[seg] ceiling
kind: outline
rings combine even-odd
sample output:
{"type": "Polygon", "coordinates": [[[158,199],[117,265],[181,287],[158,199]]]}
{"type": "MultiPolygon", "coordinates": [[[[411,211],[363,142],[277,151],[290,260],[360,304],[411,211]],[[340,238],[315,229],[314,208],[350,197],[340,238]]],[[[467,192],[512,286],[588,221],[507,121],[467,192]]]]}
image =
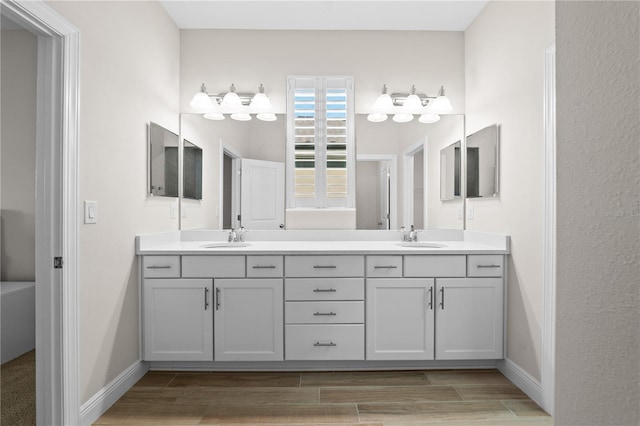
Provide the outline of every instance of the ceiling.
{"type": "Polygon", "coordinates": [[[464,31],[486,4],[487,0],[361,0],[294,0],[282,1],[260,0],[159,0],[179,28],[184,29],[247,29],[270,30],[393,30],[422,31],[464,31]]]}

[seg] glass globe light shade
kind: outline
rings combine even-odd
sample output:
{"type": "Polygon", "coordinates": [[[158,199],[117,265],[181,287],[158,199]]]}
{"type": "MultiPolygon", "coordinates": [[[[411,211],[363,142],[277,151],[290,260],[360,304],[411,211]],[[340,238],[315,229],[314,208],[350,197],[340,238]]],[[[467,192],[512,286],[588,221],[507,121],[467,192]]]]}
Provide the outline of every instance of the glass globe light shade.
{"type": "Polygon", "coordinates": [[[223,114],[219,112],[210,112],[205,114],[202,116],[206,119],[219,121],[220,120],[224,120],[225,118],[223,114]]]}
{"type": "Polygon", "coordinates": [[[403,113],[398,113],[400,114],[395,114],[393,117],[393,121],[396,122],[400,123],[404,123],[412,121],[415,117],[411,114],[403,113]]]}
{"type": "Polygon", "coordinates": [[[197,92],[193,97],[190,103],[191,107],[197,110],[208,110],[213,108],[213,104],[207,93],[203,92],[197,92]]]}
{"type": "Polygon", "coordinates": [[[378,113],[373,113],[368,115],[367,118],[368,121],[377,123],[378,122],[384,122],[388,118],[387,114],[376,112],[378,113]]]}
{"type": "Polygon", "coordinates": [[[410,94],[405,100],[402,107],[403,111],[410,114],[415,114],[419,113],[423,110],[423,106],[421,101],[418,96],[414,94],[410,94]]]}
{"type": "Polygon", "coordinates": [[[231,119],[239,121],[249,121],[252,119],[251,118],[250,114],[246,113],[235,113],[230,115],[231,119]]]}
{"type": "Polygon", "coordinates": [[[382,113],[386,112],[393,108],[393,102],[389,94],[384,93],[379,95],[375,102],[373,107],[373,111],[377,112],[382,113]]]}
{"type": "Polygon", "coordinates": [[[221,105],[222,108],[228,110],[238,110],[242,107],[242,103],[238,95],[235,92],[231,91],[224,95],[221,105]]]}
{"type": "Polygon", "coordinates": [[[271,110],[271,105],[270,101],[267,96],[263,93],[258,93],[253,96],[250,104],[250,108],[255,111],[266,112],[271,110]]]}
{"type": "Polygon", "coordinates": [[[439,121],[441,117],[437,114],[431,113],[425,113],[420,116],[418,121],[421,123],[428,124],[435,123],[439,121]]]}
{"type": "Polygon", "coordinates": [[[275,121],[277,120],[277,116],[273,113],[260,113],[256,115],[256,117],[257,119],[263,121],[275,121]]]}

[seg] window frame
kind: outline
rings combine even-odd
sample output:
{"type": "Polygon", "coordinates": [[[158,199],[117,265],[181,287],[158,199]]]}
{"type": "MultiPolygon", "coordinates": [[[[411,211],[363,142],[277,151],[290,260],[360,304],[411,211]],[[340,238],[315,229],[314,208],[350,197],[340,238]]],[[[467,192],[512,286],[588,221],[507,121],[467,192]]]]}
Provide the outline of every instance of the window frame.
{"type": "Polygon", "coordinates": [[[339,76],[324,75],[320,76],[287,76],[287,136],[286,144],[287,148],[286,169],[286,204],[288,209],[305,208],[327,208],[331,209],[354,208],[355,204],[355,117],[353,76],[339,76]],[[327,127],[326,108],[326,97],[327,89],[342,89],[343,87],[346,91],[346,197],[339,198],[327,197],[327,144],[326,131],[327,127]],[[295,150],[295,89],[315,89],[315,105],[314,176],[315,197],[296,197],[295,178],[296,165],[295,150]]]}

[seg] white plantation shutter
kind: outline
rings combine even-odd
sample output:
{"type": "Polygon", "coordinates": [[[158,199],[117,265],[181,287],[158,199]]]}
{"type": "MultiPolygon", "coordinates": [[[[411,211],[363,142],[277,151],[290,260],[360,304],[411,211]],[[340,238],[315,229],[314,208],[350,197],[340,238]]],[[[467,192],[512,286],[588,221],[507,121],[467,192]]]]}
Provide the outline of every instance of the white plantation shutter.
{"type": "Polygon", "coordinates": [[[288,194],[288,207],[353,207],[354,189],[354,138],[353,81],[351,77],[291,77],[288,83],[288,127],[287,138],[289,172],[287,176],[288,194]]]}

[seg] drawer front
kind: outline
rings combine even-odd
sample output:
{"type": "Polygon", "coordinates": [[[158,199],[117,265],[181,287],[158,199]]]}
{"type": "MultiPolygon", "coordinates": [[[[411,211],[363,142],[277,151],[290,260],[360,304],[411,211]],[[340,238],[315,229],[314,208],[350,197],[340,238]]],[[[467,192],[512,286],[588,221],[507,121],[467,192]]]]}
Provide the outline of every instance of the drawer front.
{"type": "Polygon", "coordinates": [[[287,277],[364,277],[364,256],[352,255],[337,256],[323,255],[318,256],[286,256],[285,261],[285,272],[287,277]]]}
{"type": "Polygon", "coordinates": [[[287,278],[285,281],[285,300],[290,301],[311,301],[334,300],[364,300],[364,278],[307,278],[297,279],[287,278]]]}
{"type": "Polygon", "coordinates": [[[283,256],[247,256],[246,260],[247,264],[247,277],[283,277],[283,256]]]}
{"type": "Polygon", "coordinates": [[[504,274],[504,255],[469,255],[467,258],[467,275],[470,277],[502,277],[504,274]]]}
{"type": "Polygon", "coordinates": [[[364,360],[364,325],[285,325],[285,360],[364,360]]]}
{"type": "Polygon", "coordinates": [[[232,278],[245,277],[245,256],[227,256],[205,255],[203,256],[182,256],[182,276],[189,278],[232,278]]]}
{"type": "Polygon", "coordinates": [[[374,256],[366,256],[366,277],[402,277],[402,256],[397,255],[395,256],[381,256],[376,255],[374,256]]]}
{"type": "Polygon", "coordinates": [[[285,307],[285,320],[287,324],[364,324],[364,301],[353,302],[337,301],[339,302],[327,301],[322,302],[286,302],[285,307]]]}
{"type": "Polygon", "coordinates": [[[466,277],[466,256],[462,255],[404,255],[404,277],[466,277]]]}
{"type": "Polygon", "coordinates": [[[180,277],[180,256],[143,256],[143,276],[146,278],[176,278],[180,277]]]}

